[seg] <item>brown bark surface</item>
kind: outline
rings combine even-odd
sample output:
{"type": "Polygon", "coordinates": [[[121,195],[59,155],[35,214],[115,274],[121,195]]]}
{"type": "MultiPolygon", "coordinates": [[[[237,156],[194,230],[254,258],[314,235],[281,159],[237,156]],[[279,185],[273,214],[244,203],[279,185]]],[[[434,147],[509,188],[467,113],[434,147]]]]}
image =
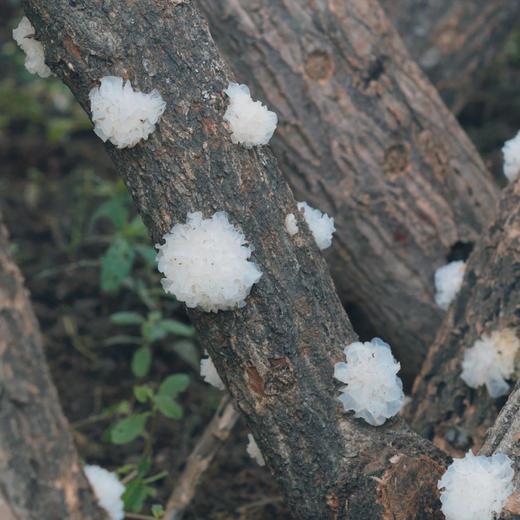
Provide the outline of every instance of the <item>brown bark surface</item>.
{"type": "Polygon", "coordinates": [[[520,2],[516,0],[381,0],[381,5],[385,8],[411,54],[436,87],[447,106],[456,114],[462,109],[475,89],[481,82],[488,67],[501,49],[520,15],[520,2]]]}
{"type": "Polygon", "coordinates": [[[74,6],[67,0],[25,0],[26,11],[46,49],[47,62],[69,87],[88,111],[87,93],[107,73],[129,77],[134,87],[146,92],[157,87],[168,105],[157,129],[147,141],[125,151],[106,145],[155,241],[191,211],[202,211],[207,217],[217,210],[226,210],[254,247],[253,259],[264,273],[242,309],[216,313],[190,312],[203,346],[210,352],[218,371],[255,436],[269,466],[280,483],[296,518],[308,519],[411,518],[440,518],[436,484],[445,458],[429,444],[408,430],[398,418],[381,427],[376,429],[341,413],[337,395],[339,386],[332,379],[333,365],[343,357],[341,348],[356,337],[334,289],[325,260],[318,251],[269,148],[248,150],[233,144],[222,120],[227,101],[223,92],[232,76],[217,52],[207,28],[192,3],[148,0],[92,2],[74,6]],[[296,213],[301,232],[290,238],[283,223],[287,212],[296,213]]]}
{"type": "Polygon", "coordinates": [[[280,165],[298,200],[305,200],[334,217],[337,230],[331,249],[325,252],[342,300],[347,303],[347,309],[361,312],[362,320],[371,324],[365,334],[377,335],[389,342],[402,361],[404,372],[416,374],[445,313],[434,304],[433,272],[444,264],[459,244],[475,241],[492,217],[497,193],[474,147],[411,58],[380,7],[374,1],[358,0],[315,2],[252,0],[197,0],[203,8],[219,48],[231,64],[239,80],[252,87],[254,98],[262,99],[281,119],[271,143],[280,165]]]}
{"type": "Polygon", "coordinates": [[[491,426],[506,398],[492,399],[484,387],[474,390],[465,385],[460,377],[462,361],[465,349],[470,348],[481,335],[508,327],[519,329],[520,319],[520,178],[516,178],[505,190],[499,203],[497,216],[469,258],[462,287],[451,308],[414,386],[413,401],[406,414],[415,430],[452,453],[462,453],[472,446],[479,447],[486,433],[487,428],[491,426]]]}
{"type": "Polygon", "coordinates": [[[21,274],[10,256],[6,230],[0,220],[0,453],[0,518],[7,520],[101,520],[106,518],[105,514],[98,508],[82,471],[74,445],[43,355],[39,329],[31,307],[21,274]]]}

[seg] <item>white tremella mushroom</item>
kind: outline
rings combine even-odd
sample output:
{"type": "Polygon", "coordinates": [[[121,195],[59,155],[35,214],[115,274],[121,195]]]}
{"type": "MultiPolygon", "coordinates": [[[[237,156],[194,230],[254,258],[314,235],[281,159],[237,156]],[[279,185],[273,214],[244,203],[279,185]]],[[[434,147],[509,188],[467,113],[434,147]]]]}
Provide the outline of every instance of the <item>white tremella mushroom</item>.
{"type": "Polygon", "coordinates": [[[157,256],[158,268],[165,276],[162,281],[163,288],[191,308],[197,307],[206,312],[232,309],[245,306],[245,300],[254,284],[260,279],[262,273],[255,264],[249,260],[253,248],[247,244],[244,235],[228,221],[226,212],[217,212],[210,218],[204,219],[201,212],[188,213],[185,224],[177,224],[163,237],[164,245],[155,245],[159,251],[157,256]]]}
{"type": "Polygon", "coordinates": [[[400,369],[400,363],[396,361],[391,352],[390,346],[379,338],[375,338],[368,342],[354,342],[344,348],[347,363],[339,362],[335,364],[334,377],[347,385],[340,389],[341,393],[339,399],[342,403],[345,411],[353,410],[356,417],[362,418],[371,425],[376,426],[382,425],[386,420],[399,412],[405,398],[402,387],[402,381],[396,374],[400,369]]]}
{"type": "Polygon", "coordinates": [[[220,390],[225,390],[225,386],[221,379],[211,358],[209,357],[202,358],[200,362],[200,374],[203,378],[205,382],[215,387],[220,390]]]}
{"type": "Polygon", "coordinates": [[[285,227],[288,234],[292,236],[296,234],[299,230],[296,219],[295,215],[292,213],[290,213],[286,215],[285,222],[285,227]]]}
{"type": "Polygon", "coordinates": [[[248,439],[247,452],[251,458],[255,459],[255,460],[259,466],[265,466],[265,460],[252,434],[248,434],[248,439]]]}
{"type": "Polygon", "coordinates": [[[224,93],[230,98],[230,103],[224,115],[223,119],[228,122],[232,132],[231,139],[234,144],[241,144],[247,148],[267,144],[271,138],[276,128],[278,119],[276,114],[268,109],[259,101],[253,101],[251,97],[249,88],[245,85],[241,85],[236,83],[230,83],[224,93]]]}
{"type": "Polygon", "coordinates": [[[300,211],[303,210],[304,214],[304,218],[311,232],[318,247],[322,250],[330,247],[332,240],[332,235],[335,231],[334,223],[334,219],[325,213],[311,207],[305,202],[298,202],[297,206],[300,211]]]}
{"type": "Polygon", "coordinates": [[[506,328],[500,331],[495,331],[488,335],[484,334],[474,345],[465,352],[462,367],[461,377],[468,386],[475,388],[485,385],[491,397],[496,398],[506,393],[509,389],[509,384],[505,381],[513,374],[515,367],[515,357],[520,347],[520,340],[513,328],[506,328]]]}
{"type": "Polygon", "coordinates": [[[469,450],[464,458],[455,459],[438,483],[438,488],[442,490],[441,495],[442,511],[447,520],[492,520],[502,510],[513,490],[513,481],[514,472],[511,459],[504,454],[497,454],[490,457],[476,456],[469,450]]]}
{"type": "Polygon", "coordinates": [[[92,488],[100,506],[107,511],[110,520],[122,520],[124,517],[123,502],[121,497],[125,490],[125,486],[119,481],[115,473],[106,470],[96,465],[85,465],[84,472],[92,488]]]}
{"type": "Polygon", "coordinates": [[[466,265],[464,261],[453,261],[438,269],[435,273],[434,278],[436,294],[435,295],[435,300],[438,306],[444,310],[448,309],[451,303],[459,291],[463,281],[466,265]]]}
{"type": "Polygon", "coordinates": [[[520,171],[520,130],[512,139],[506,141],[502,149],[504,163],[503,168],[504,175],[511,181],[520,171]]]}
{"type": "Polygon", "coordinates": [[[12,32],[13,38],[26,55],[25,63],[25,67],[31,74],[37,74],[41,77],[46,78],[52,75],[52,72],[45,62],[44,50],[42,44],[35,37],[35,30],[28,18],[24,16],[17,27],[12,32]]]}
{"type": "Polygon", "coordinates": [[[92,88],[89,94],[93,122],[95,126],[94,131],[104,142],[108,140],[118,148],[134,147],[140,140],[146,140],[155,129],[156,124],[166,108],[166,104],[157,90],[147,93],[134,91],[129,80],[125,82],[122,77],[106,76],[100,80],[100,86],[92,88]]]}

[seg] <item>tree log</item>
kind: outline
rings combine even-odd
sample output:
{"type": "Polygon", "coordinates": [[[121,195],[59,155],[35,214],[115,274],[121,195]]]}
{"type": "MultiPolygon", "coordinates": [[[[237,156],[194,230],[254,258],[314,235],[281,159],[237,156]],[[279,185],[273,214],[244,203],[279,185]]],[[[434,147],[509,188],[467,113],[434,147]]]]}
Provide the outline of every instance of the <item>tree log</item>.
{"type": "Polygon", "coordinates": [[[435,483],[443,471],[444,455],[412,432],[397,418],[376,429],[341,413],[337,398],[338,388],[332,377],[334,363],[343,357],[341,348],[356,338],[333,285],[325,261],[316,246],[268,147],[249,150],[233,144],[222,118],[228,101],[223,93],[232,75],[217,53],[207,26],[192,3],[146,0],[73,3],[68,0],[24,0],[25,9],[45,47],[47,63],[60,76],[88,111],[88,92],[104,75],[113,74],[130,78],[134,87],[146,92],[156,87],[168,104],[157,130],[145,141],[130,149],[119,150],[108,144],[107,149],[127,185],[155,242],[176,223],[184,221],[188,212],[201,210],[207,217],[217,210],[227,210],[231,222],[239,225],[255,249],[252,257],[264,274],[251,293],[244,308],[214,314],[193,310],[189,312],[203,346],[207,349],[286,496],[294,516],[304,519],[384,519],[394,514],[406,518],[441,518],[435,483]],[[301,232],[291,238],[283,228],[286,213],[296,213],[301,232]]]}
{"type": "Polygon", "coordinates": [[[281,168],[297,197],[334,216],[337,232],[331,250],[325,252],[341,297],[349,309],[360,312],[362,318],[353,322],[363,336],[379,336],[389,342],[401,360],[404,372],[413,376],[418,371],[445,313],[434,302],[433,274],[461,245],[474,242],[492,217],[498,193],[473,146],[411,58],[380,7],[374,1],[358,0],[315,2],[251,0],[199,0],[218,45],[240,79],[253,88],[254,96],[263,100],[278,113],[281,122],[271,142],[281,168]]]}
{"type": "Polygon", "coordinates": [[[101,520],[106,518],[105,513],[99,509],[83,474],[67,423],[60,406],[59,399],[48,370],[42,349],[40,332],[27,295],[20,272],[10,256],[6,230],[0,221],[0,455],[0,518],[7,520],[53,520],[60,519],[83,520],[101,520]]]}
{"type": "Polygon", "coordinates": [[[390,16],[410,53],[436,87],[447,106],[455,113],[459,113],[469,99],[471,94],[480,84],[488,67],[501,49],[520,16],[520,2],[516,0],[432,0],[380,0],[382,5],[390,16]]]}
{"type": "Polygon", "coordinates": [[[464,282],[458,295],[451,306],[449,312],[414,386],[412,403],[405,414],[414,429],[451,453],[462,453],[472,446],[479,447],[488,429],[493,423],[505,399],[491,399],[485,387],[474,390],[465,385],[460,377],[463,354],[481,335],[508,327],[519,328],[520,324],[520,177],[506,188],[498,206],[497,216],[486,234],[476,246],[467,263],[464,282]]]}

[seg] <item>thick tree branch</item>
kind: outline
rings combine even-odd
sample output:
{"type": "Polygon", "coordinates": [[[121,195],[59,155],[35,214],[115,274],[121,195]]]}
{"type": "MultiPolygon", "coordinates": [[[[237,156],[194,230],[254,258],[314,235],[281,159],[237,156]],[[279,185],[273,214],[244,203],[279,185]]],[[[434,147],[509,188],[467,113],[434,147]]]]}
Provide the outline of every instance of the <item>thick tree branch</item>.
{"type": "Polygon", "coordinates": [[[460,377],[463,354],[483,334],[509,327],[520,328],[520,177],[506,188],[499,203],[497,216],[469,258],[462,287],[450,310],[414,387],[412,404],[405,412],[415,430],[431,439],[450,452],[462,452],[473,446],[479,446],[505,400],[490,398],[484,386],[474,390],[465,385],[460,377]]]}
{"type": "Polygon", "coordinates": [[[422,1],[412,0],[381,0],[381,4],[387,11],[410,53],[435,85],[447,106],[456,114],[461,110],[484,77],[486,70],[503,46],[511,30],[517,22],[520,14],[520,3],[516,0],[429,0],[422,1]]]}
{"type": "Polygon", "coordinates": [[[497,193],[475,149],[409,55],[376,1],[360,0],[314,2],[255,0],[197,0],[204,10],[217,44],[241,80],[254,88],[254,93],[276,111],[281,121],[271,144],[297,199],[304,200],[334,216],[337,230],[332,249],[325,252],[337,286],[346,308],[362,311],[362,322],[371,322],[368,332],[389,341],[402,360],[404,372],[416,374],[444,314],[434,302],[433,274],[460,244],[475,241],[492,217],[497,193]]]}
{"type": "Polygon", "coordinates": [[[0,451],[0,518],[7,520],[54,520],[58,519],[85,520],[101,520],[106,518],[105,513],[99,509],[83,474],[67,423],[60,406],[58,395],[50,377],[42,350],[40,333],[19,271],[10,256],[6,230],[0,220],[0,451]]]}
{"type": "Polygon", "coordinates": [[[232,222],[240,225],[255,249],[253,256],[263,275],[242,309],[217,313],[189,312],[203,345],[210,353],[220,374],[253,433],[269,465],[285,492],[295,516],[305,519],[385,518],[395,513],[417,518],[440,518],[436,486],[445,458],[428,443],[409,431],[397,418],[376,429],[340,413],[336,385],[332,378],[334,363],[342,358],[341,347],[356,338],[334,289],[326,265],[299,213],[298,219],[302,232],[290,238],[283,227],[286,213],[297,213],[295,202],[268,148],[249,150],[232,144],[222,119],[227,102],[223,92],[231,77],[215,48],[206,26],[191,3],[149,0],[91,2],[73,5],[67,0],[25,0],[26,11],[46,49],[47,63],[62,77],[84,107],[88,109],[87,93],[106,73],[129,77],[135,87],[146,92],[156,87],[168,104],[157,131],[145,142],[125,151],[106,146],[130,191],[156,242],[175,223],[185,220],[187,212],[199,210],[207,216],[218,210],[226,210],[232,222]]]}

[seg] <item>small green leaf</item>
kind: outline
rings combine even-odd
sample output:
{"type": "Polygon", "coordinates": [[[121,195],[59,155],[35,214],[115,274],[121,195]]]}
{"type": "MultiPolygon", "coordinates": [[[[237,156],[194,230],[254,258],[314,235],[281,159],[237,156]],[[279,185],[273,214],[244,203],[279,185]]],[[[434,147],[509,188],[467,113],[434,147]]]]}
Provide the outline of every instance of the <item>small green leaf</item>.
{"type": "Polygon", "coordinates": [[[115,444],[124,444],[130,442],[138,437],[142,432],[146,423],[149,413],[148,411],[147,413],[132,415],[121,420],[114,425],[110,430],[110,440],[115,444]]]}
{"type": "Polygon", "coordinates": [[[116,312],[110,316],[110,321],[115,324],[124,325],[135,325],[142,324],[146,319],[141,315],[139,313],[127,311],[123,311],[121,312],[116,312]]]}
{"type": "Polygon", "coordinates": [[[145,345],[137,349],[134,354],[131,363],[131,367],[133,374],[137,377],[141,377],[145,376],[148,372],[150,368],[151,362],[151,351],[149,347],[145,345]]]}
{"type": "Polygon", "coordinates": [[[175,398],[178,394],[184,391],[189,385],[190,381],[190,377],[186,374],[174,374],[164,379],[159,388],[157,395],[167,397],[171,399],[175,398]]]}
{"type": "Polygon", "coordinates": [[[134,389],[134,394],[137,400],[141,403],[145,403],[149,398],[152,399],[154,395],[153,391],[149,386],[145,385],[141,385],[139,386],[135,386],[134,389]]]}
{"type": "Polygon", "coordinates": [[[143,339],[139,336],[123,335],[116,335],[106,339],[104,342],[104,345],[109,346],[113,345],[128,344],[141,344],[143,339]]]}
{"type": "Polygon", "coordinates": [[[143,258],[147,263],[153,267],[156,267],[157,264],[156,259],[157,252],[154,248],[147,246],[139,245],[135,245],[135,249],[143,258]]]}
{"type": "Polygon", "coordinates": [[[152,516],[153,514],[154,519],[159,519],[163,517],[165,512],[163,506],[159,504],[153,504],[151,508],[152,516]]]}
{"type": "Polygon", "coordinates": [[[90,220],[89,228],[91,230],[96,221],[103,217],[107,217],[118,230],[122,230],[126,227],[128,219],[128,210],[127,210],[124,197],[119,196],[115,196],[104,203],[95,211],[90,220]]]}
{"type": "Polygon", "coordinates": [[[136,215],[132,220],[125,228],[124,231],[125,236],[131,238],[140,237],[142,238],[147,237],[147,230],[140,216],[136,215]]]}
{"type": "Polygon", "coordinates": [[[194,336],[195,332],[194,327],[185,324],[179,321],[171,319],[165,319],[160,322],[160,326],[166,330],[167,332],[181,336],[190,337],[194,336]]]}
{"type": "Polygon", "coordinates": [[[173,343],[172,349],[178,356],[192,366],[197,373],[200,371],[200,364],[199,353],[197,348],[193,342],[188,340],[181,340],[173,343]]]}
{"type": "Polygon", "coordinates": [[[137,467],[138,475],[144,478],[149,471],[151,466],[151,465],[150,461],[146,458],[142,458],[139,462],[139,463],[137,467]]]}
{"type": "Polygon", "coordinates": [[[148,495],[155,495],[155,490],[145,485],[142,478],[139,476],[126,485],[126,489],[122,496],[125,511],[130,511],[136,513],[140,513],[143,507],[144,502],[148,495]]]}
{"type": "Polygon", "coordinates": [[[182,408],[178,403],[174,401],[169,397],[165,395],[158,395],[155,399],[155,403],[158,409],[161,413],[167,417],[178,420],[182,418],[183,413],[182,408]]]}
{"type": "Polygon", "coordinates": [[[132,268],[135,256],[135,252],[132,246],[127,239],[120,236],[115,238],[102,258],[101,279],[101,289],[108,292],[118,290],[123,281],[128,275],[132,268]]]}

